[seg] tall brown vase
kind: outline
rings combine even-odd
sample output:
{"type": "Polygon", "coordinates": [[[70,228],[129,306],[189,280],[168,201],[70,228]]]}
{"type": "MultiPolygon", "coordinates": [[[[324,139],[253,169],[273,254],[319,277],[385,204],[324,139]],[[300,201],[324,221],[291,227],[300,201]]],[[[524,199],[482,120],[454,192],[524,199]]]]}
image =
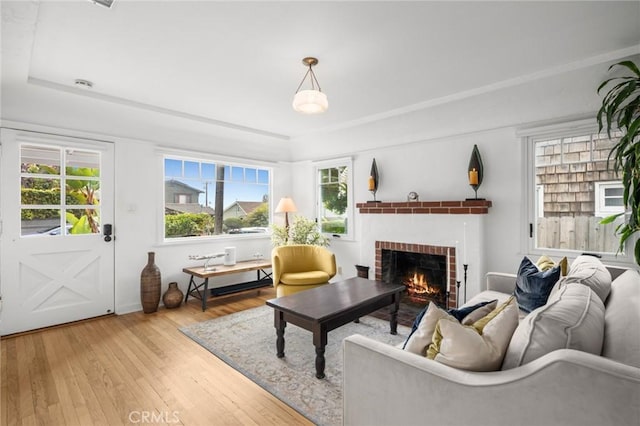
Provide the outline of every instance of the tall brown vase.
{"type": "Polygon", "coordinates": [[[160,299],[161,291],[161,274],[159,269],[155,264],[155,252],[148,252],[148,262],[141,273],[141,286],[140,290],[141,294],[141,301],[144,313],[152,313],[157,311],[160,299]]]}

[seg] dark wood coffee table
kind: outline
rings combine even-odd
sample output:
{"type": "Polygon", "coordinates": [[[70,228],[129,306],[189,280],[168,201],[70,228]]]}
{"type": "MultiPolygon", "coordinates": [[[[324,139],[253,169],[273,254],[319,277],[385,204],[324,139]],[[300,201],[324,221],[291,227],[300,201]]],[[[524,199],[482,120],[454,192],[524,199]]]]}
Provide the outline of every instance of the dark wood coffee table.
{"type": "Polygon", "coordinates": [[[352,321],[356,321],[361,317],[391,304],[390,333],[395,335],[397,331],[397,315],[401,294],[405,289],[404,285],[389,284],[384,282],[355,277],[344,281],[325,285],[290,295],[268,300],[266,304],[274,308],[274,321],[277,337],[276,341],[277,357],[283,358],[285,345],[284,332],[287,322],[291,323],[312,332],[316,354],[315,365],[317,378],[324,378],[325,360],[324,355],[328,332],[352,321]]]}

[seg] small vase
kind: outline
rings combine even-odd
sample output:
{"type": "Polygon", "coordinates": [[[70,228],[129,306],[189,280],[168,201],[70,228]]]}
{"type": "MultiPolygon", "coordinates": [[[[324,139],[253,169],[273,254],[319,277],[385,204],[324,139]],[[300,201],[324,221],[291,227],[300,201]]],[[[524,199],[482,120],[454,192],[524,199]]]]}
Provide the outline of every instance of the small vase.
{"type": "Polygon", "coordinates": [[[168,289],[162,297],[163,303],[166,309],[172,309],[181,306],[183,296],[184,294],[178,287],[176,282],[171,282],[168,289]]]}
{"type": "Polygon", "coordinates": [[[141,301],[144,313],[152,313],[157,311],[161,293],[161,276],[159,268],[155,264],[155,252],[148,252],[148,262],[141,273],[141,285],[140,289],[141,295],[141,301]]]}

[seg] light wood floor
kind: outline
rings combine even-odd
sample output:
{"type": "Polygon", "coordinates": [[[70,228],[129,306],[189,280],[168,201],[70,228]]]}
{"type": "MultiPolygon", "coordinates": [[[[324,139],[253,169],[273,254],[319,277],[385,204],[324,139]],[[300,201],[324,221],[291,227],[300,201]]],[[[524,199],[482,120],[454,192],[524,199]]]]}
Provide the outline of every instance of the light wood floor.
{"type": "Polygon", "coordinates": [[[22,335],[1,339],[1,402],[0,425],[107,425],[133,424],[204,425],[256,425],[311,424],[308,420],[178,331],[178,327],[263,305],[265,300],[275,297],[275,290],[267,288],[211,299],[207,311],[203,313],[196,300],[173,310],[161,309],[155,314],[134,313],[120,316],[110,316],[22,335]]]}

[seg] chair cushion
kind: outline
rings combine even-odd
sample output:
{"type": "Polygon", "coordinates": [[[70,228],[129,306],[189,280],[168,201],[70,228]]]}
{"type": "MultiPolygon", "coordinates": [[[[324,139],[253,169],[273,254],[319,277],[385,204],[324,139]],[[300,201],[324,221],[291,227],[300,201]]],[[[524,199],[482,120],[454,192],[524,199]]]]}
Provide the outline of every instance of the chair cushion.
{"type": "Polygon", "coordinates": [[[604,343],[602,353],[604,357],[618,361],[625,364],[640,368],[640,276],[635,270],[628,270],[613,281],[610,293],[606,303],[604,343]]]}
{"type": "Polygon", "coordinates": [[[299,285],[291,285],[281,284],[276,287],[276,296],[281,297],[290,295],[318,287],[326,285],[330,285],[330,283],[319,283],[321,284],[299,285]]]}
{"type": "Polygon", "coordinates": [[[323,271],[307,271],[305,272],[293,272],[283,273],[280,278],[280,282],[284,284],[291,285],[300,285],[319,284],[327,282],[331,278],[329,274],[323,271]]]}
{"type": "Polygon", "coordinates": [[[504,370],[517,367],[523,365],[557,349],[574,349],[600,355],[602,348],[605,322],[604,305],[597,295],[589,287],[579,284],[568,284],[550,297],[547,304],[535,310],[523,319],[514,333],[506,353],[502,368],[504,370]]]}

